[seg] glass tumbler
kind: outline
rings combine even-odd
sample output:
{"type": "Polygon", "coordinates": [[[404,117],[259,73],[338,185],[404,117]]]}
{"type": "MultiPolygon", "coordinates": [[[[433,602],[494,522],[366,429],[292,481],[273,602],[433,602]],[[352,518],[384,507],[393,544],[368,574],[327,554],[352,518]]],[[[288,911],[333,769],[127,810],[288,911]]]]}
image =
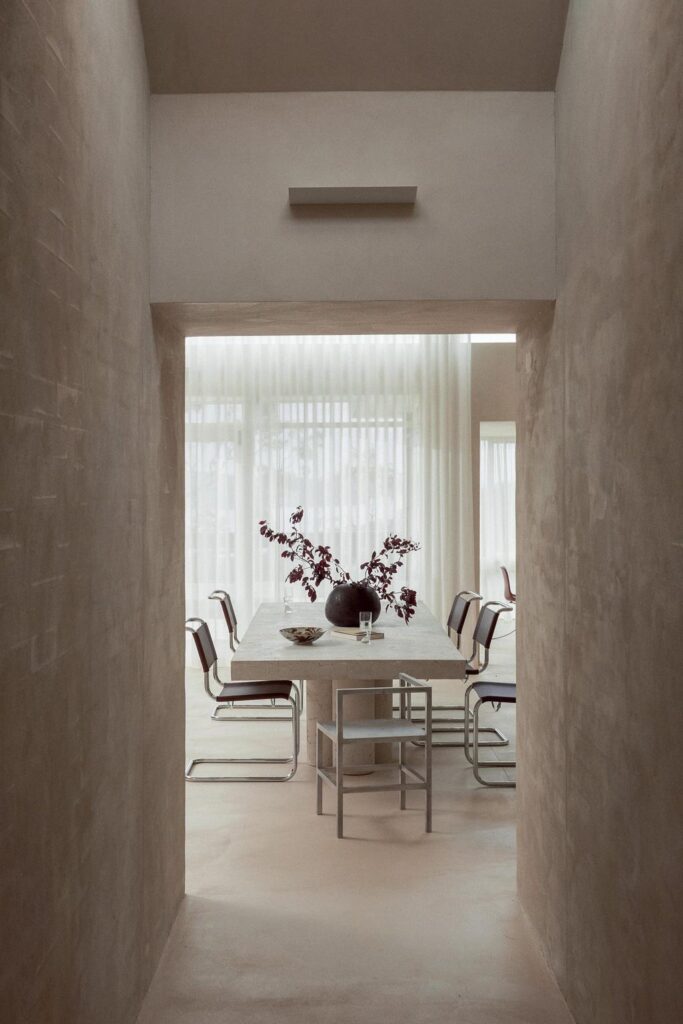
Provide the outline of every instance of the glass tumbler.
{"type": "Polygon", "coordinates": [[[361,642],[367,644],[371,643],[372,623],[372,612],[361,612],[359,615],[359,628],[361,632],[361,642]]]}

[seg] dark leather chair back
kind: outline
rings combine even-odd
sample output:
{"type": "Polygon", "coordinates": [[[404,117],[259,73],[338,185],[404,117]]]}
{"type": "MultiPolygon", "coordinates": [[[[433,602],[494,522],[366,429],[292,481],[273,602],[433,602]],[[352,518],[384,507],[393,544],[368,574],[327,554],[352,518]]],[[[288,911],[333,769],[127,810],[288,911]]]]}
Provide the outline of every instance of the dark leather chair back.
{"type": "Polygon", "coordinates": [[[215,590],[208,598],[219,601],[228,630],[231,650],[235,650],[234,644],[240,642],[237,633],[237,625],[236,616],[230,595],[226,591],[220,590],[215,590]]]}
{"type": "Polygon", "coordinates": [[[207,623],[199,619],[188,619],[185,627],[192,633],[195,644],[201,665],[205,674],[209,672],[217,662],[217,653],[207,623]],[[191,626],[190,623],[199,623],[199,626],[191,626]]]}
{"type": "Polygon", "coordinates": [[[462,591],[456,595],[447,620],[447,629],[457,634],[457,646],[460,647],[461,636],[468,614],[471,603],[476,600],[481,600],[482,596],[473,592],[467,591],[462,591]]]}
{"type": "Polygon", "coordinates": [[[489,649],[495,630],[501,610],[501,606],[486,604],[482,608],[478,617],[473,636],[474,641],[486,650],[489,649]]]}

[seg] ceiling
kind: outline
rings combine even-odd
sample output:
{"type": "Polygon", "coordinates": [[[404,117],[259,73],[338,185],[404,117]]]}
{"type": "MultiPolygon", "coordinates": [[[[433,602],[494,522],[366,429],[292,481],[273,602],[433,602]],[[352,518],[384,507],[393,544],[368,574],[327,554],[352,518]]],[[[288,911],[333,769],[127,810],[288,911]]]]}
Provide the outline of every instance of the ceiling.
{"type": "Polygon", "coordinates": [[[554,90],[568,0],[139,0],[152,92],[181,93],[361,90],[502,90],[554,90]]]}

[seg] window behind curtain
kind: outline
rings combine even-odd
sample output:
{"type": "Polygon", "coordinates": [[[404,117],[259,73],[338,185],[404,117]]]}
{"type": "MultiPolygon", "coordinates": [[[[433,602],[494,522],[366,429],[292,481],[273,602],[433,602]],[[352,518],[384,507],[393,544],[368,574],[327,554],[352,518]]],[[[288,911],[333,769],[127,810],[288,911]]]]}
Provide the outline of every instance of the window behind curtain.
{"type": "Polygon", "coordinates": [[[515,424],[511,422],[487,422],[480,425],[481,434],[480,447],[480,578],[481,592],[487,600],[504,600],[503,580],[500,568],[503,564],[508,568],[514,590],[516,573],[515,493],[516,482],[515,469],[516,442],[515,437],[515,424]]]}
{"type": "MultiPolygon", "coordinates": [[[[217,585],[233,593],[239,617],[245,624],[261,601],[280,600],[289,563],[257,533],[259,518],[285,529],[289,513],[300,504],[306,509],[302,529],[316,543],[328,543],[354,578],[361,576],[360,565],[391,531],[419,540],[424,549],[407,560],[403,577],[438,614],[456,582],[471,586],[471,499],[469,453],[469,347],[460,336],[375,335],[342,337],[188,338],[186,386],[186,569],[188,614],[211,618],[215,607],[205,598],[217,585]]],[[[295,599],[304,600],[304,592],[294,588],[295,599]]]]}

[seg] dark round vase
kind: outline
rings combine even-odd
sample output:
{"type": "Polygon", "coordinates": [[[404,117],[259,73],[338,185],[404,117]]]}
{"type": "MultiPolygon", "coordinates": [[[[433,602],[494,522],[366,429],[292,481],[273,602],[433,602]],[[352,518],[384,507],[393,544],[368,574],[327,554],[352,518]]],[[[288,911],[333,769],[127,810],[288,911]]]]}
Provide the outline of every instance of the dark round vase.
{"type": "Polygon", "coordinates": [[[378,595],[371,587],[358,583],[346,583],[335,586],[327,598],[325,606],[325,616],[333,625],[343,627],[358,627],[360,612],[371,612],[373,623],[378,617],[381,610],[381,603],[378,595]]]}

